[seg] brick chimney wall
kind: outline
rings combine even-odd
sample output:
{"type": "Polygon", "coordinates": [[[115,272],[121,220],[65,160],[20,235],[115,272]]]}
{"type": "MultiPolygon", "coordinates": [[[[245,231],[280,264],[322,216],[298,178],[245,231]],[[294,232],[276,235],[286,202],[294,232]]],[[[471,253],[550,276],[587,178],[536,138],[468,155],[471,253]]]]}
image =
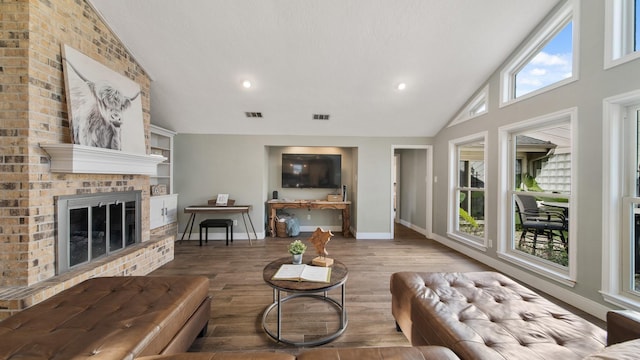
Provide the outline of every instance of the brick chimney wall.
{"type": "MultiPolygon", "coordinates": [[[[40,147],[39,143],[71,143],[70,127],[66,101],[63,68],[61,61],[61,44],[67,44],[115,71],[128,77],[140,85],[147,150],[149,154],[150,92],[150,78],[131,56],[121,42],[102,21],[89,4],[82,0],[28,0],[0,1],[0,148],[0,309],[11,307],[3,303],[2,290],[13,287],[30,287],[55,278],[55,243],[56,231],[55,196],[120,191],[142,190],[142,242],[150,242],[156,234],[149,230],[149,176],[136,175],[66,174],[51,172],[47,153],[40,147]]],[[[99,270],[87,268],[84,275],[76,274],[78,280],[92,276],[145,274],[173,259],[173,238],[169,237],[146,249],[142,246],[136,251],[143,251],[132,258],[130,250],[99,270]]],[[[22,301],[22,306],[28,306],[62,289],[63,285],[45,295],[40,294],[30,301],[22,301]]],[[[176,234],[171,227],[159,235],[176,234]]],[[[77,282],[66,275],[66,281],[77,282]]]]}

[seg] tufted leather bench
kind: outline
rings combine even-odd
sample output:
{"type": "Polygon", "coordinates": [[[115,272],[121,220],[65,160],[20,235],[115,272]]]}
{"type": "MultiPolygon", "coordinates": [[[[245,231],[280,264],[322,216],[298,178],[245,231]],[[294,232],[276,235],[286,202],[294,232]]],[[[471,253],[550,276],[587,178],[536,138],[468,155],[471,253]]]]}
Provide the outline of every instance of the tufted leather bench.
{"type": "Polygon", "coordinates": [[[205,277],[163,277],[142,276],[138,277],[113,277],[93,278],[85,281],[21,312],[0,322],[0,359],[132,359],[137,356],[181,352],[186,351],[198,334],[205,330],[210,314],[209,280],[205,277]]]}
{"type": "Polygon", "coordinates": [[[454,360],[459,358],[452,351],[446,348],[437,346],[424,346],[422,347],[383,347],[361,348],[321,348],[309,350],[304,350],[296,356],[281,352],[239,352],[217,353],[187,353],[165,356],[154,356],[139,358],[139,360],[245,360],[295,360],[373,360],[454,360]]]}
{"type": "Polygon", "coordinates": [[[581,359],[604,348],[606,344],[606,331],[556,305],[498,272],[447,273],[428,273],[402,272],[392,274],[390,281],[390,288],[392,295],[392,312],[399,327],[413,345],[439,345],[451,348],[461,359],[581,359]]]}

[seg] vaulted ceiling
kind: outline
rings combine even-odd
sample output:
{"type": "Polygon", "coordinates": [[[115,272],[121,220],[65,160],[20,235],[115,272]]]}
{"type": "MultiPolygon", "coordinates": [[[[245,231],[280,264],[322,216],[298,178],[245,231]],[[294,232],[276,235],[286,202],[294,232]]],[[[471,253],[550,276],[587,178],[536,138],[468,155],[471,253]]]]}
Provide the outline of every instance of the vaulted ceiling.
{"type": "Polygon", "coordinates": [[[382,136],[434,136],[556,4],[557,0],[166,0],[89,0],[151,77],[151,122],[182,133],[382,136]],[[313,114],[329,115],[329,120],[313,120],[313,114]],[[247,117],[246,112],[260,112],[262,117],[247,117]],[[242,87],[245,80],[251,81],[251,88],[242,87]],[[397,90],[400,83],[406,84],[405,90],[397,90]]]}

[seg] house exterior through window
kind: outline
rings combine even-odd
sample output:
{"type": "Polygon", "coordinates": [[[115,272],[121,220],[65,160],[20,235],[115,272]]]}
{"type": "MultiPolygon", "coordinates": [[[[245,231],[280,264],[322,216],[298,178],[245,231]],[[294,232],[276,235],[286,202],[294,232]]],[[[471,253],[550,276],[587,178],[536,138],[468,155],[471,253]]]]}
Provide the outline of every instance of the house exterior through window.
{"type": "Polygon", "coordinates": [[[486,166],[487,162],[485,145],[486,141],[486,133],[456,140],[450,143],[450,177],[451,181],[449,231],[450,236],[471,245],[485,249],[487,245],[485,223],[486,225],[486,166]]]}

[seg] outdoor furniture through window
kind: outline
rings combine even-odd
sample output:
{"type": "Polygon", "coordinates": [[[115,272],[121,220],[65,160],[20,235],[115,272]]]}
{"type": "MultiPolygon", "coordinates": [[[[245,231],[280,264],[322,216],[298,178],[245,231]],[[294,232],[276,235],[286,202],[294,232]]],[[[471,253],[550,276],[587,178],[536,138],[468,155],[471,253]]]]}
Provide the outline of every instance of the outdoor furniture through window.
{"type": "Polygon", "coordinates": [[[560,209],[550,209],[546,207],[539,207],[535,197],[531,195],[520,194],[516,194],[514,198],[517,206],[517,211],[522,228],[522,233],[520,239],[521,247],[526,241],[526,236],[528,232],[532,234],[533,238],[532,247],[532,254],[536,249],[538,241],[538,236],[543,235],[547,240],[547,245],[550,249],[553,246],[554,236],[558,236],[562,244],[566,249],[568,243],[563,232],[568,230],[568,223],[563,211],[560,209]]]}

